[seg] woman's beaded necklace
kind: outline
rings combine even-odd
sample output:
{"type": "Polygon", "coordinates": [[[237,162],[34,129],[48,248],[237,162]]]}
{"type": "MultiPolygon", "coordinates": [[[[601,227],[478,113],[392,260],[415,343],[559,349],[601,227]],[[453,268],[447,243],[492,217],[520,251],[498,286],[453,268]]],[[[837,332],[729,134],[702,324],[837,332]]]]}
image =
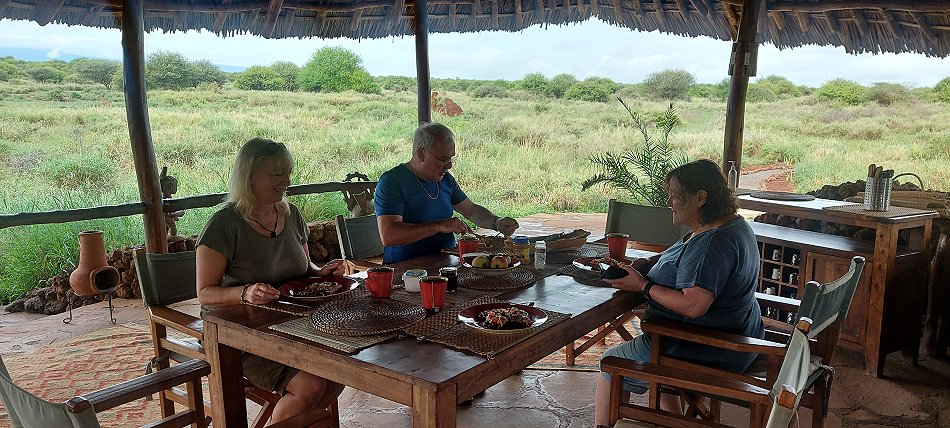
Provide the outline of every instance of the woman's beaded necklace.
{"type": "Polygon", "coordinates": [[[275,216],[275,221],[273,230],[269,229],[261,223],[254,217],[251,217],[252,222],[253,221],[266,231],[270,232],[270,237],[274,239],[277,235],[276,229],[277,231],[280,216],[277,210],[276,206],[274,206],[275,216]]]}

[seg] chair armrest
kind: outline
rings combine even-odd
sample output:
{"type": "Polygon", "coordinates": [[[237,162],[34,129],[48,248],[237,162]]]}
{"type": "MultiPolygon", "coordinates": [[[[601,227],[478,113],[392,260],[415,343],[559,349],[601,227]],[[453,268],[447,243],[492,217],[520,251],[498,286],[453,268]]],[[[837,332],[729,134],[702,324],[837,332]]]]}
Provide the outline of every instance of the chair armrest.
{"type": "Polygon", "coordinates": [[[769,390],[734,379],[687,370],[679,368],[630,360],[618,357],[606,357],[601,360],[601,370],[612,375],[639,379],[648,382],[655,382],[659,384],[700,392],[704,394],[733,398],[752,403],[769,403],[769,390]]]}
{"type": "Polygon", "coordinates": [[[163,306],[149,306],[150,320],[200,340],[203,338],[203,323],[201,319],[174,309],[163,306]]]}
{"type": "Polygon", "coordinates": [[[794,299],[781,296],[756,292],[755,297],[761,307],[766,308],[774,308],[783,311],[797,313],[800,308],[801,301],[797,299],[794,299]]]}
{"type": "Polygon", "coordinates": [[[193,380],[199,379],[210,374],[211,368],[207,362],[202,360],[192,360],[96,391],[80,396],[75,397],[66,402],[67,409],[72,413],[79,413],[92,406],[96,412],[101,412],[132,401],[193,380]]]}
{"type": "Polygon", "coordinates": [[[776,342],[719,331],[700,326],[692,325],[666,319],[648,320],[641,321],[641,329],[645,332],[674,338],[739,352],[753,352],[761,354],[781,356],[785,354],[785,344],[776,342]]]}

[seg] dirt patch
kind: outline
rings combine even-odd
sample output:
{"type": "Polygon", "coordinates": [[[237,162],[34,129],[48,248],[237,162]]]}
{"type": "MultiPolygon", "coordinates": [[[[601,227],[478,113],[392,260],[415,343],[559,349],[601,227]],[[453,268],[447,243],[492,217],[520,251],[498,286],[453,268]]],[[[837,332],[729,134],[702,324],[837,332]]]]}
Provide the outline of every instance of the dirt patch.
{"type": "Polygon", "coordinates": [[[770,191],[789,192],[795,192],[795,185],[791,180],[792,172],[783,172],[770,176],[762,181],[761,186],[764,190],[770,191]]]}

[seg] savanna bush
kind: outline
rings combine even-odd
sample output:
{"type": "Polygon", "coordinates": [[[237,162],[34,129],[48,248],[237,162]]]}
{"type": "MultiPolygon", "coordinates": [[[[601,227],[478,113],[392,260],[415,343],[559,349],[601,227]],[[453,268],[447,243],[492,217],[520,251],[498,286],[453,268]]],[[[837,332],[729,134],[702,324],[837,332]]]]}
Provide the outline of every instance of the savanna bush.
{"type": "Polygon", "coordinates": [[[49,66],[38,66],[36,67],[31,67],[26,70],[26,75],[37,82],[44,83],[59,83],[63,81],[65,77],[65,72],[49,66]]]}
{"type": "Polygon", "coordinates": [[[867,95],[869,100],[877,102],[879,105],[886,106],[903,102],[909,98],[909,92],[908,88],[901,84],[882,82],[877,82],[867,90],[867,95]]]}
{"type": "Polygon", "coordinates": [[[325,47],[316,51],[311,58],[300,71],[297,80],[298,85],[301,90],[311,92],[339,92],[351,90],[364,93],[380,93],[380,88],[362,65],[362,59],[356,54],[341,47],[325,47]]]}
{"type": "Polygon", "coordinates": [[[236,88],[246,90],[257,90],[272,91],[281,90],[283,84],[283,80],[274,70],[269,67],[255,65],[236,75],[233,80],[233,83],[236,88]]]}
{"type": "MultiPolygon", "coordinates": [[[[382,89],[396,91],[396,92],[411,91],[416,90],[417,86],[417,79],[406,76],[382,76],[376,78],[376,82],[382,89]]],[[[433,83],[432,88],[437,91],[442,90],[451,90],[448,88],[444,88],[441,86],[437,86],[433,83]]]]}
{"type": "Polygon", "coordinates": [[[536,95],[544,96],[548,96],[550,90],[549,87],[549,83],[545,76],[541,73],[530,73],[525,75],[522,79],[516,82],[516,87],[536,95]]]}
{"type": "Polygon", "coordinates": [[[647,93],[651,94],[656,100],[669,100],[688,99],[689,90],[695,83],[695,77],[690,73],[684,70],[664,70],[664,71],[653,73],[643,82],[647,93]]]}
{"type": "Polygon", "coordinates": [[[556,98],[563,98],[570,87],[577,83],[577,79],[571,74],[562,73],[555,76],[548,82],[548,96],[556,98]]]}
{"type": "Polygon", "coordinates": [[[19,74],[19,71],[16,66],[13,65],[4,61],[0,61],[0,81],[7,81],[19,74]]]}
{"type": "Polygon", "coordinates": [[[758,102],[772,102],[779,99],[779,95],[774,92],[771,85],[766,84],[752,83],[747,87],[746,101],[755,103],[758,102]]]}
{"type": "Polygon", "coordinates": [[[469,95],[475,98],[503,98],[508,96],[508,89],[494,83],[484,83],[479,85],[471,87],[468,91],[469,95]]]}
{"type": "Polygon", "coordinates": [[[276,61],[270,65],[270,69],[279,76],[281,82],[278,90],[287,91],[295,91],[298,89],[297,78],[301,68],[294,63],[287,61],[276,61]]]}
{"type": "Polygon", "coordinates": [[[868,100],[866,88],[854,81],[843,79],[835,79],[825,83],[814,92],[815,96],[821,100],[841,102],[850,105],[860,105],[868,100]]]}
{"type": "Polygon", "coordinates": [[[753,84],[768,88],[778,98],[786,98],[802,96],[802,89],[784,77],[776,75],[770,75],[758,80],[753,84]]]}
{"type": "Polygon", "coordinates": [[[225,83],[225,73],[208,60],[198,60],[190,63],[190,73],[193,84],[192,86],[198,86],[202,84],[211,84],[216,85],[219,87],[225,83]]]}
{"type": "Polygon", "coordinates": [[[578,100],[594,102],[607,102],[610,96],[613,91],[609,91],[609,87],[603,85],[598,82],[589,80],[585,80],[577,83],[569,88],[564,95],[564,99],[578,100]]]}
{"type": "Polygon", "coordinates": [[[950,102],[950,77],[948,77],[943,79],[936,84],[934,88],[934,92],[937,98],[938,99],[944,102],[950,102]]]}
{"type": "Polygon", "coordinates": [[[59,187],[66,188],[107,189],[114,187],[114,181],[116,173],[114,162],[101,155],[95,154],[79,154],[75,155],[53,156],[43,160],[41,169],[45,176],[59,187]]]}
{"type": "Polygon", "coordinates": [[[121,72],[121,63],[117,61],[102,60],[83,58],[79,58],[69,63],[70,72],[76,76],[76,80],[83,82],[97,83],[109,88],[113,83],[113,76],[117,71],[121,72]]]}
{"type": "Polygon", "coordinates": [[[187,59],[180,53],[164,51],[159,51],[149,55],[146,60],[145,65],[145,72],[146,84],[149,89],[163,89],[178,90],[195,86],[196,84],[192,75],[192,69],[187,59]]]}

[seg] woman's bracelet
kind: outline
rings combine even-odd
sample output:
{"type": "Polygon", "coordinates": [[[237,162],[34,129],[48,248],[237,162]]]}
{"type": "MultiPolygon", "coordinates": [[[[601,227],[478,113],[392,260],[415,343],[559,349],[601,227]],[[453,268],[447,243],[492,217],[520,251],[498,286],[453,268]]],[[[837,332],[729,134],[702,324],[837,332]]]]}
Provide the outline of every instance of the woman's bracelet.
{"type": "Polygon", "coordinates": [[[245,299],[246,290],[253,284],[248,284],[243,287],[240,298],[241,303],[250,303],[249,301],[245,299]]]}

